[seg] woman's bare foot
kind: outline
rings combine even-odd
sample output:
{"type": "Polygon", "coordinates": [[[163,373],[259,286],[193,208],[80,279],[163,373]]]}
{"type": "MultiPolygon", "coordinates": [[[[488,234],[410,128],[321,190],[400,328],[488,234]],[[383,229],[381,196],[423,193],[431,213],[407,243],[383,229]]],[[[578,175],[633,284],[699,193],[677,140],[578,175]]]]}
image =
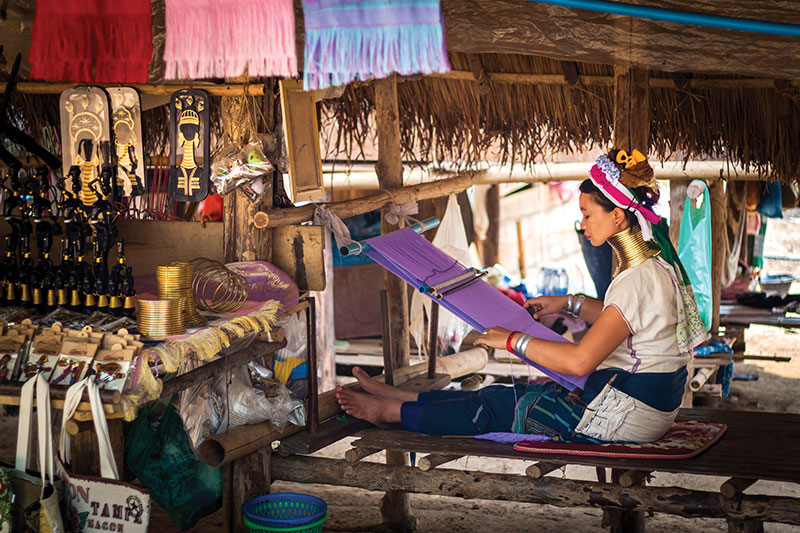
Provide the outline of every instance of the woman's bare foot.
{"type": "Polygon", "coordinates": [[[397,399],[387,398],[371,394],[365,394],[341,387],[337,387],[336,392],[336,397],[343,411],[349,415],[369,422],[377,426],[385,426],[392,423],[399,423],[401,419],[401,408],[403,401],[397,399]]]}
{"type": "Polygon", "coordinates": [[[380,397],[404,401],[417,401],[419,393],[415,392],[402,390],[374,379],[370,376],[362,369],[357,366],[353,368],[353,376],[357,378],[359,384],[364,392],[380,397]]]}

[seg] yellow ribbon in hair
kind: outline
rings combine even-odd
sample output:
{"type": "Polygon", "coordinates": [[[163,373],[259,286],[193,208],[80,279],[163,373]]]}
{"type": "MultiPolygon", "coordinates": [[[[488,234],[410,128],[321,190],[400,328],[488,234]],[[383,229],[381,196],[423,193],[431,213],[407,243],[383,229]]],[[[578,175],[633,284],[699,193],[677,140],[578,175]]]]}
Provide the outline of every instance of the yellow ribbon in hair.
{"type": "Polygon", "coordinates": [[[625,168],[629,168],[634,166],[642,162],[646,161],[646,157],[642,153],[635,148],[630,155],[624,150],[620,150],[617,154],[616,159],[617,164],[625,165],[625,168]]]}

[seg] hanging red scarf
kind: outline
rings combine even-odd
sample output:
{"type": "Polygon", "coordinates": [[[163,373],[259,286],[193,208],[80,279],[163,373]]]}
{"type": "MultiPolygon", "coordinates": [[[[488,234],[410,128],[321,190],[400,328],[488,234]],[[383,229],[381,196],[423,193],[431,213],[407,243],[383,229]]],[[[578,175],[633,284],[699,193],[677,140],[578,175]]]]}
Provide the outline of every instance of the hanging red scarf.
{"type": "Polygon", "coordinates": [[[105,83],[145,83],[148,78],[148,66],[152,53],[152,20],[150,0],[37,0],[29,60],[31,64],[31,78],[52,81],[96,82],[105,83]]]}

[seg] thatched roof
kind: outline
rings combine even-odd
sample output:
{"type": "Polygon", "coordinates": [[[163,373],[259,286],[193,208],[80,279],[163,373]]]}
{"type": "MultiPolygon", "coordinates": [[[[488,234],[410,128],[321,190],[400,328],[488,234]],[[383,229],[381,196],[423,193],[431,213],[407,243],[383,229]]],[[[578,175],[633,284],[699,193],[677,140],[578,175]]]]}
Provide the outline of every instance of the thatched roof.
{"type": "MultiPolygon", "coordinates": [[[[493,81],[492,73],[547,74],[564,79],[563,63],[551,59],[524,55],[494,54],[470,55],[450,52],[452,67],[456,72],[473,71],[477,62],[486,74],[484,82],[434,77],[408,79],[399,84],[398,91],[403,146],[409,159],[442,160],[467,164],[499,157],[504,162],[529,164],[547,153],[580,151],[594,147],[607,148],[612,141],[613,117],[613,66],[573,62],[579,76],[603,76],[599,84],[566,85],[493,81]]],[[[674,88],[650,87],[651,132],[650,153],[664,159],[676,153],[687,158],[727,158],[750,170],[762,171],[766,176],[787,180],[800,180],[800,88],[787,83],[779,88],[693,88],[690,80],[707,79],[704,75],[676,75],[653,71],[650,76],[674,88]]],[[[369,84],[348,87],[341,99],[324,101],[329,122],[336,125],[327,129],[330,141],[346,155],[357,156],[359,145],[371,134],[372,90],[369,84]]]]}
{"type": "MultiPolygon", "coordinates": [[[[670,82],[650,87],[651,152],[663,158],[675,153],[688,158],[727,158],[748,169],[762,171],[766,177],[800,180],[800,81],[800,62],[797,39],[673,23],[647,21],[541,4],[524,0],[442,0],[447,42],[454,70],[462,75],[476,72],[481,80],[426,77],[402,80],[399,89],[403,146],[409,159],[447,160],[464,166],[487,158],[526,164],[547,153],[609,147],[613,126],[613,84],[580,82],[564,85],[565,71],[582,76],[602,76],[609,82],[615,64],[650,69],[651,77],[670,82]],[[713,77],[742,78],[743,74],[760,77],[748,88],[705,88],[693,86],[691,81],[713,77]],[[500,73],[547,74],[559,79],[561,84],[510,83],[491,75],[500,73]]],[[[372,90],[368,84],[347,88],[342,98],[323,102],[330,125],[322,134],[343,153],[358,156],[358,144],[371,134],[372,90]]],[[[800,3],[790,0],[662,0],[660,6],[681,10],[800,24],[800,3]]],[[[15,95],[13,117],[37,140],[43,141],[42,125],[58,125],[54,96],[15,95]]],[[[17,50],[28,53],[33,4],[11,3],[7,20],[0,22],[7,59],[17,50]]],[[[145,149],[152,155],[165,154],[168,123],[164,106],[145,112],[145,149]]],[[[162,78],[163,0],[152,0],[154,19],[154,56],[150,70],[153,81],[162,78]]],[[[297,0],[298,47],[302,49],[303,27],[301,3],[297,0]]]]}

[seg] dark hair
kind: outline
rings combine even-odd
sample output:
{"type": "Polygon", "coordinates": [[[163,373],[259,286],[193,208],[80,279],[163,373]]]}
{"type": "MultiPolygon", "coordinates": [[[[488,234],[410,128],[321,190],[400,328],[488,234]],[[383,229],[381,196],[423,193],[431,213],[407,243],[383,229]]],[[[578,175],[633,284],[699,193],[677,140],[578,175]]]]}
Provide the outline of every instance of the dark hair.
{"type": "MultiPolygon", "coordinates": [[[[579,189],[581,193],[587,194],[591,194],[594,202],[598,204],[605,212],[611,212],[618,206],[608,199],[589,178],[580,183],[579,189]]],[[[647,187],[639,187],[633,190],[637,200],[645,198],[643,205],[649,207],[659,200],[659,191],[653,191],[647,187]]],[[[639,225],[638,220],[633,212],[623,208],[627,221],[633,225],[639,225]]]]}

